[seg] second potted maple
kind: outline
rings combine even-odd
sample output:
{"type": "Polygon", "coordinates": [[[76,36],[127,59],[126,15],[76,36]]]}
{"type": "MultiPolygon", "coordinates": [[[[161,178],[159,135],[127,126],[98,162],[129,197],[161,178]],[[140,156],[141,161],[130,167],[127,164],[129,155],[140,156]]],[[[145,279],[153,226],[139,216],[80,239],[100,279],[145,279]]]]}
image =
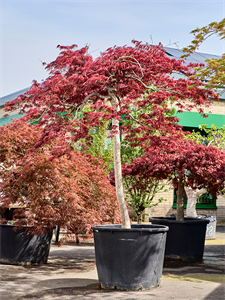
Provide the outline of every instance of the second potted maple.
{"type": "Polygon", "coordinates": [[[35,263],[42,264],[47,262],[51,241],[53,227],[58,226],[66,229],[71,238],[78,233],[91,233],[91,226],[100,223],[114,223],[120,220],[114,188],[109,184],[104,168],[104,163],[100,160],[70,148],[58,139],[53,140],[37,149],[30,150],[41,135],[41,128],[37,125],[30,125],[25,122],[18,120],[13,123],[0,127],[0,202],[2,214],[0,228],[0,262],[11,264],[30,264],[35,263]],[[11,221],[4,217],[4,210],[16,204],[20,207],[14,213],[11,221]],[[57,151],[66,150],[64,154],[58,155],[57,151]],[[32,152],[27,156],[28,151],[32,152]],[[56,146],[58,141],[58,149],[56,146]]]}
{"type": "Polygon", "coordinates": [[[177,187],[177,213],[176,217],[149,218],[152,224],[159,224],[168,226],[170,229],[168,235],[165,253],[165,257],[169,259],[177,259],[193,261],[202,260],[203,257],[206,227],[209,222],[207,219],[199,219],[188,217],[184,217],[184,187],[189,186],[194,189],[199,189],[204,188],[214,196],[214,197],[224,189],[225,167],[225,152],[211,146],[200,145],[190,140],[176,140],[170,137],[169,141],[162,143],[159,148],[149,149],[149,153],[143,157],[143,164],[147,163],[144,169],[140,169],[139,172],[145,175],[141,176],[152,176],[157,173],[159,177],[163,178],[167,175],[174,187],[177,187]],[[155,159],[152,159],[153,152],[155,159]]]}

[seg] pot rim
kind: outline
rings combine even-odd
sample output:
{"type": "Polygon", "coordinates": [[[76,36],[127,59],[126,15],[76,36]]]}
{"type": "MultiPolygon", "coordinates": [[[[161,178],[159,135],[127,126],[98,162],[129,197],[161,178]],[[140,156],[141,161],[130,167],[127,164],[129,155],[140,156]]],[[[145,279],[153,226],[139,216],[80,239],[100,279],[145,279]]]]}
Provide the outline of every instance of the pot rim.
{"type": "MultiPolygon", "coordinates": [[[[23,225],[9,224],[1,224],[0,222],[0,226],[11,227],[17,227],[19,230],[19,227],[24,228],[33,228],[36,226],[34,225],[23,225]]],[[[53,230],[57,227],[55,226],[53,226],[52,229],[53,230]]],[[[46,227],[45,225],[44,227],[46,227]]]]}
{"type": "Polygon", "coordinates": [[[150,223],[152,221],[164,221],[170,223],[187,224],[187,223],[194,224],[194,223],[198,224],[202,223],[207,224],[210,222],[208,219],[203,219],[191,217],[184,217],[184,221],[178,220],[177,221],[175,217],[150,217],[149,219],[150,223]]]}
{"type": "Polygon", "coordinates": [[[157,233],[161,232],[165,232],[169,230],[169,227],[165,225],[151,224],[131,224],[131,228],[121,228],[121,224],[110,224],[108,225],[100,225],[92,226],[91,228],[94,232],[97,231],[106,231],[113,232],[111,231],[118,232],[129,232],[133,231],[142,232],[150,232],[154,233],[157,232],[157,233]]]}

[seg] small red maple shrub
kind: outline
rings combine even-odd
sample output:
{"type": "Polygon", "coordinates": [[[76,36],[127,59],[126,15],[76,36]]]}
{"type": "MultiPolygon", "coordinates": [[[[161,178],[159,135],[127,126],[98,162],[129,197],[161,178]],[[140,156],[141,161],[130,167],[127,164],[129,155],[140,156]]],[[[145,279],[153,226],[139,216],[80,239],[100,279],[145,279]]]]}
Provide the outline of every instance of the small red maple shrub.
{"type": "Polygon", "coordinates": [[[41,128],[37,125],[29,125],[22,121],[18,120],[13,123],[0,127],[0,134],[0,201],[2,208],[7,208],[12,204],[18,204],[24,208],[18,211],[14,217],[16,224],[21,225],[27,224],[34,225],[33,233],[43,232],[56,225],[64,227],[70,232],[77,234],[81,232],[90,232],[91,226],[99,224],[119,222],[120,220],[114,187],[110,184],[104,169],[104,163],[100,160],[70,148],[58,138],[54,139],[40,147],[35,151],[30,151],[41,134],[41,128]],[[54,147],[59,144],[66,149],[64,156],[60,150],[60,156],[57,156],[57,148],[54,147]]]}

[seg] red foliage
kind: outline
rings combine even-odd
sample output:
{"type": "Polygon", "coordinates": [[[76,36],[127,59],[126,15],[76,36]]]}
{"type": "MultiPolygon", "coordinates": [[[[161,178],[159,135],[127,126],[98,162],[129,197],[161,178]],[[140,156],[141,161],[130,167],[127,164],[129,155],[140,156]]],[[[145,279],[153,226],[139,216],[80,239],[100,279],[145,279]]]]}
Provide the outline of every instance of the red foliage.
{"type": "Polygon", "coordinates": [[[0,128],[0,177],[2,180],[0,183],[0,202],[3,208],[7,208],[12,204],[18,204],[25,208],[25,215],[23,210],[23,218],[16,216],[18,226],[25,223],[35,226],[33,233],[41,232],[56,225],[66,228],[73,233],[85,232],[89,232],[92,226],[98,224],[119,222],[120,220],[114,187],[110,184],[102,167],[104,164],[101,160],[88,156],[78,151],[70,150],[60,141],[60,145],[68,152],[52,159],[52,150],[56,151],[55,147],[59,142],[56,138],[33,152],[29,151],[41,134],[41,128],[36,125],[28,125],[20,120],[0,128]]]}
{"type": "MultiPolygon", "coordinates": [[[[214,92],[204,88],[204,84],[197,79],[187,77],[196,73],[192,69],[184,65],[182,61],[168,58],[162,46],[154,46],[136,41],[132,41],[134,46],[113,47],[108,49],[95,59],[88,53],[88,47],[77,49],[76,44],[69,47],[58,46],[61,51],[56,60],[47,65],[46,69],[50,72],[48,78],[41,83],[34,82],[30,90],[24,95],[20,95],[13,101],[6,104],[6,111],[12,111],[18,108],[22,114],[26,112],[25,120],[39,119],[39,125],[43,127],[40,137],[33,146],[37,149],[50,141],[59,138],[57,147],[51,154],[53,158],[59,159],[60,155],[66,155],[68,148],[64,147],[64,140],[78,141],[82,138],[91,138],[88,134],[90,127],[95,127],[105,120],[113,120],[112,134],[119,133],[115,120],[120,120],[124,114],[128,120],[132,117],[132,110],[144,111],[137,120],[139,135],[135,134],[138,128],[132,129],[128,121],[126,126],[122,126],[121,130],[132,143],[143,148],[149,146],[151,140],[156,138],[159,134],[163,136],[182,136],[181,129],[177,124],[177,118],[170,115],[168,105],[172,100],[176,105],[177,111],[190,110],[195,107],[199,112],[203,113],[202,105],[209,106],[211,102],[211,98],[218,99],[214,92]],[[87,103],[91,104],[92,111],[84,113],[82,109],[87,103]],[[172,75],[182,73],[185,77],[177,79],[172,75]],[[144,112],[146,107],[151,108],[149,113],[144,112]],[[144,97],[146,90],[150,92],[144,97]]],[[[122,189],[122,180],[118,171],[116,188],[120,187],[118,200],[121,208],[122,223],[124,227],[128,226],[126,219],[128,215],[125,211],[122,189]]],[[[119,162],[114,164],[117,171],[120,169],[119,162]]],[[[116,153],[115,158],[120,159],[116,153]]]]}
{"type": "MultiPolygon", "coordinates": [[[[196,188],[200,189],[204,187],[216,198],[217,194],[222,192],[225,187],[225,153],[223,150],[210,146],[196,144],[195,142],[176,138],[169,136],[171,137],[155,137],[152,141],[150,147],[146,148],[146,153],[140,158],[135,159],[132,164],[123,164],[123,172],[127,174],[137,175],[141,179],[141,177],[155,177],[159,179],[170,179],[174,186],[177,186],[179,179],[183,179],[186,185],[188,185],[195,189],[196,188]]],[[[141,185],[141,181],[136,183],[141,185]]]]}
{"type": "MultiPolygon", "coordinates": [[[[133,47],[126,46],[109,48],[94,60],[88,52],[88,46],[77,50],[75,44],[70,47],[58,46],[61,51],[57,59],[45,67],[50,73],[49,77],[40,84],[35,81],[29,91],[24,95],[20,95],[13,101],[6,104],[6,110],[10,111],[19,108],[22,113],[26,112],[25,120],[39,118],[39,124],[45,126],[39,141],[35,146],[37,147],[56,136],[65,138],[67,132],[71,132],[74,141],[87,136],[88,128],[96,126],[102,118],[108,120],[115,118],[120,120],[122,115],[129,117],[132,108],[143,109],[148,105],[152,105],[152,114],[143,113],[140,117],[141,121],[140,130],[144,133],[143,140],[150,137],[152,133],[152,128],[170,133],[175,130],[174,126],[177,120],[175,117],[167,117],[165,113],[169,109],[164,101],[174,100],[180,112],[184,109],[190,110],[194,107],[203,112],[200,105],[210,105],[210,98],[218,98],[213,92],[202,88],[203,83],[196,79],[181,78],[177,80],[171,75],[175,73],[182,73],[188,75],[193,73],[190,68],[184,66],[182,62],[167,57],[161,45],[153,46],[133,40],[133,47]],[[82,108],[88,102],[92,104],[93,111],[86,113],[79,119],[77,115],[82,108]],[[119,110],[110,103],[114,96],[119,102],[119,110]],[[151,89],[149,95],[143,100],[142,96],[147,89],[151,89]],[[137,104],[134,99],[142,98],[137,104]],[[189,99],[189,104],[184,102],[189,99]]],[[[132,135],[131,127],[127,126],[120,129],[127,134],[132,135]]]]}

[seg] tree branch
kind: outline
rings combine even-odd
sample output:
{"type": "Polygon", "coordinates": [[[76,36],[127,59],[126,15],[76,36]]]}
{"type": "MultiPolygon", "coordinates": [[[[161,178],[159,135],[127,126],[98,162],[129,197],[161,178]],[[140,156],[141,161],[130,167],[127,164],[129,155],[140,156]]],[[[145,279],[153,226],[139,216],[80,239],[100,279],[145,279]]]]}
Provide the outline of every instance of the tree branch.
{"type": "Polygon", "coordinates": [[[119,60],[125,58],[130,58],[134,60],[135,62],[136,60],[136,62],[139,67],[141,71],[142,77],[141,77],[142,79],[144,75],[143,74],[142,68],[141,65],[137,59],[131,56],[123,56],[118,59],[119,60]]]}
{"type": "Polygon", "coordinates": [[[103,96],[97,93],[92,93],[87,96],[85,98],[81,105],[80,105],[76,108],[76,112],[74,120],[75,119],[77,119],[77,116],[78,112],[82,110],[87,103],[90,98],[94,96],[101,98],[105,100],[107,100],[110,98],[107,96],[103,96]]]}

